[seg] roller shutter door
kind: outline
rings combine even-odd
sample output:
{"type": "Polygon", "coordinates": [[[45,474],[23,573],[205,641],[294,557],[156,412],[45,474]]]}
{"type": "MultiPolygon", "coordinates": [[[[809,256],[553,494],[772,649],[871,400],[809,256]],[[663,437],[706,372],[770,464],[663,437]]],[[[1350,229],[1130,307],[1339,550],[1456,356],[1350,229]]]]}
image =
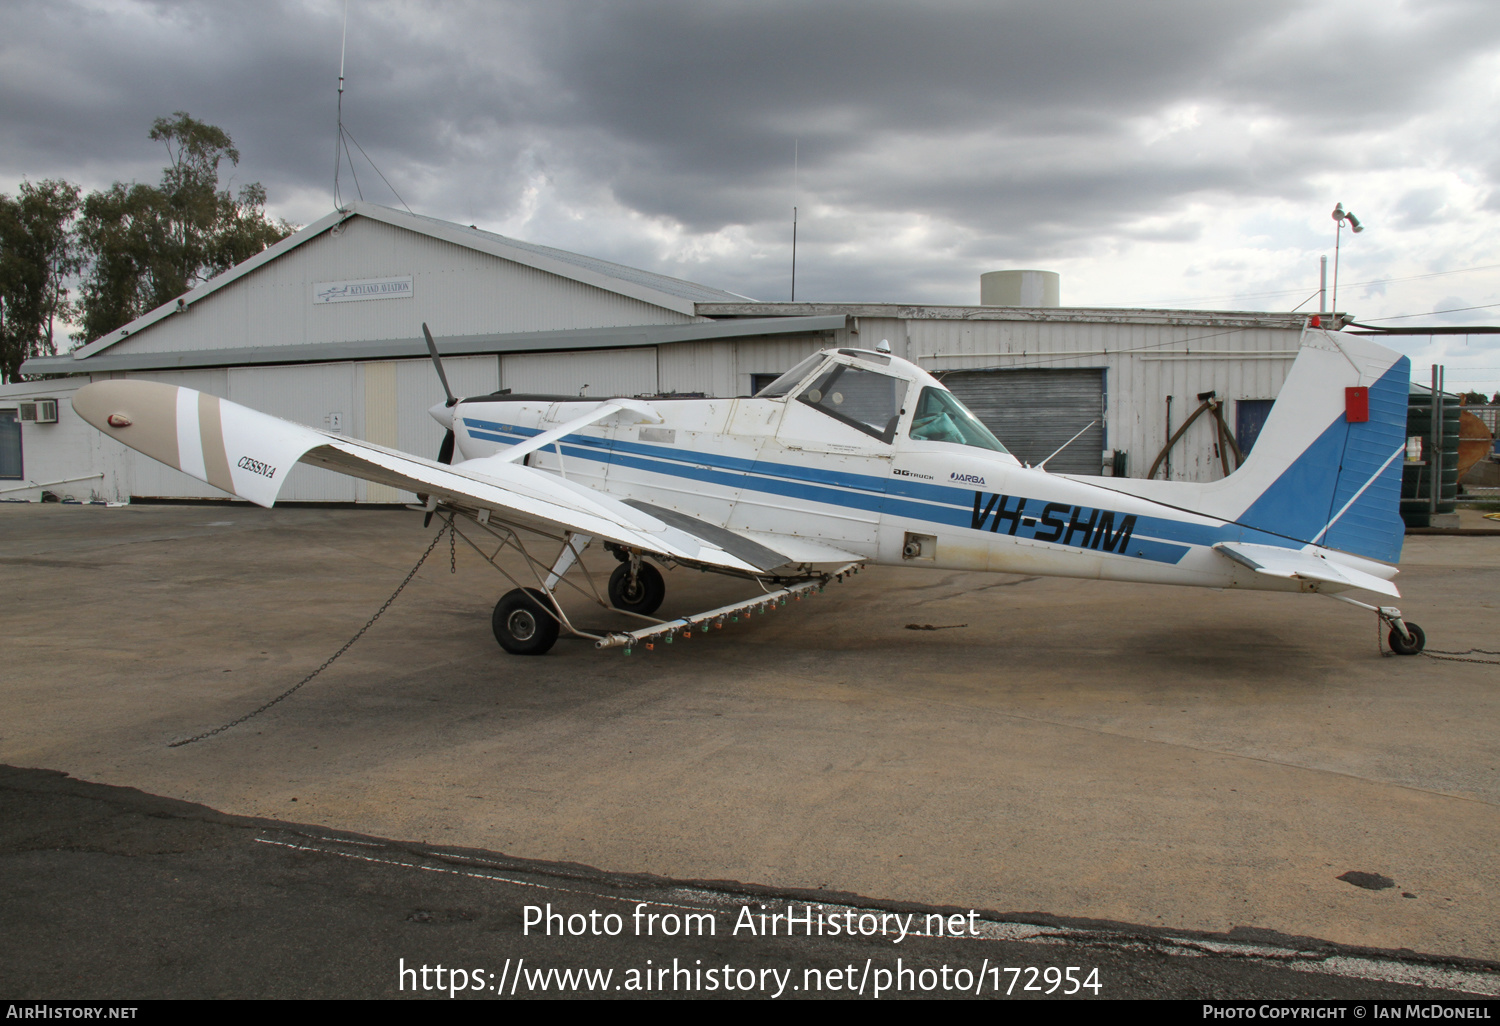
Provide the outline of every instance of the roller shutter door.
{"type": "Polygon", "coordinates": [[[943,383],[976,414],[1017,458],[1033,466],[1045,459],[1092,420],[1098,421],[1047,465],[1048,471],[1098,476],[1101,471],[1101,453],[1104,446],[1104,373],[1103,369],[1077,370],[1030,369],[1010,371],[954,372],[942,376],[943,383]]]}

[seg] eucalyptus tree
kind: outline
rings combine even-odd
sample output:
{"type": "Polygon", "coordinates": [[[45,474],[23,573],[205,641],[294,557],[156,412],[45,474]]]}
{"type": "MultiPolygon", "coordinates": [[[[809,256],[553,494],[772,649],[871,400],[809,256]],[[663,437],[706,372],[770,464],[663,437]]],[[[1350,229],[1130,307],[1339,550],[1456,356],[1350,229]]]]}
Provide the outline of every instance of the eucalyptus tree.
{"type": "Polygon", "coordinates": [[[158,185],[120,182],[84,198],[77,236],[88,263],[81,304],[83,341],[98,338],[148,311],[177,298],[204,281],[236,265],[290,234],[294,226],[265,215],[266,191],[259,182],[242,186],[237,195],[219,185],[222,164],[237,165],[241,155],[225,131],[180,111],[154,121],[149,138],[164,143],[169,160],[158,185]]]}
{"type": "Polygon", "coordinates": [[[75,316],[68,283],[81,268],[81,255],[71,227],[80,205],[79,188],[63,180],[45,180],[39,183],[23,181],[15,198],[0,193],[0,382],[17,381],[19,364],[30,357],[56,354],[56,330],[75,316]]]}

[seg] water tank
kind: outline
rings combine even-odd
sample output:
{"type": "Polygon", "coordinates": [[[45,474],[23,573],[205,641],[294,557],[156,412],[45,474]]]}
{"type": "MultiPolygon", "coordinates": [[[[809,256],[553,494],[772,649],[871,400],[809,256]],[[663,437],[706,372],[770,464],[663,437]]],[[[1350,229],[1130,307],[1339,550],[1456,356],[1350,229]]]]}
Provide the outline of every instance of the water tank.
{"type": "Polygon", "coordinates": [[[1057,272],[1038,270],[1001,270],[981,274],[981,306],[1058,307],[1060,303],[1060,278],[1057,272]]]}

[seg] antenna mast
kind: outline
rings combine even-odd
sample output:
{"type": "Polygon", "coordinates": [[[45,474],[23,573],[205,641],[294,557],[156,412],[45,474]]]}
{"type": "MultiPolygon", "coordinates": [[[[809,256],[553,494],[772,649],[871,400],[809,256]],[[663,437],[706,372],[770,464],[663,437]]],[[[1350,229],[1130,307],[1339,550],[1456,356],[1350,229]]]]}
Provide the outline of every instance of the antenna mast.
{"type": "Polygon", "coordinates": [[[342,102],[345,80],[345,58],[347,35],[348,0],[345,0],[344,7],[337,98],[337,133],[335,147],[335,164],[334,195],[336,208],[342,208],[339,181],[343,153],[342,102]]]}
{"type": "Polygon", "coordinates": [[[794,198],[792,244],[791,279],[791,301],[795,302],[795,279],[797,232],[797,208],[796,204],[798,180],[798,151],[799,141],[794,139],[794,198]]]}

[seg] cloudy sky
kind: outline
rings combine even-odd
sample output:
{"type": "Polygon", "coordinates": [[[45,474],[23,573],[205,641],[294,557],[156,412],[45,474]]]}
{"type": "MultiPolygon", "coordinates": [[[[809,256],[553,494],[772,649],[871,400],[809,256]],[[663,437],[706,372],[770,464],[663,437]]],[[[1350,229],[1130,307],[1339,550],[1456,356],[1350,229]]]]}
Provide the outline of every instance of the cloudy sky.
{"type": "MultiPolygon", "coordinates": [[[[1500,324],[1500,4],[1492,0],[1179,0],[920,3],[658,0],[401,3],[348,0],[346,126],[411,210],[687,278],[768,301],[789,298],[791,207],[799,208],[797,298],[972,304],[983,270],[1032,266],[1060,271],[1064,305],[1282,310],[1317,308],[1318,257],[1334,255],[1336,201],[1368,226],[1341,249],[1339,307],[1383,324],[1500,324]]],[[[64,178],[90,188],[158,178],[166,152],[146,137],[153,118],[183,109],[230,132],[242,154],[235,182],[263,182],[273,214],[304,224],[332,210],[336,96],[343,0],[223,3],[8,0],[0,9],[0,190],[12,192],[22,179],[64,178]]],[[[1500,336],[1451,336],[1402,342],[1425,378],[1427,362],[1446,362],[1451,386],[1500,389],[1500,336]]],[[[365,200],[401,205],[357,149],[354,171],[365,200]]],[[[339,188],[357,195],[346,165],[339,188]]]]}

